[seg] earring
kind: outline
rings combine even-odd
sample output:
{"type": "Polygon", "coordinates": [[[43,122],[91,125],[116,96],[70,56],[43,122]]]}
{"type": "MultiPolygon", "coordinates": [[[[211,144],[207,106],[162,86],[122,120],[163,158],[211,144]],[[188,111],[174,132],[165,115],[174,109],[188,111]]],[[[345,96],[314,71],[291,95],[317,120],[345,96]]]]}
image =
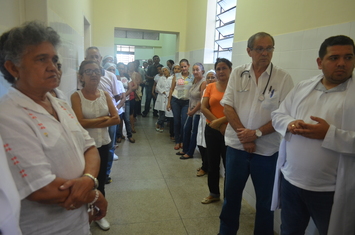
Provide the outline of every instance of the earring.
{"type": "Polygon", "coordinates": [[[14,77],[15,81],[18,81],[18,77],[14,77]]]}

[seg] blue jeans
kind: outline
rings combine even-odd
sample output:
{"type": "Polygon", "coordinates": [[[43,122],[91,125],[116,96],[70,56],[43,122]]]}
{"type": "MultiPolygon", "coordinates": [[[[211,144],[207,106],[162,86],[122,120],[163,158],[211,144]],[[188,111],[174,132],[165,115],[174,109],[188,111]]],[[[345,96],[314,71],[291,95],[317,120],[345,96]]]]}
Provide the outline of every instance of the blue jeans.
{"type": "Polygon", "coordinates": [[[107,165],[107,171],[106,175],[108,176],[110,175],[113,162],[113,158],[115,150],[116,135],[116,131],[117,125],[113,125],[113,126],[108,127],[109,135],[111,142],[109,144],[108,162],[107,165]]]}
{"type": "Polygon", "coordinates": [[[183,152],[189,156],[193,156],[197,143],[197,136],[198,126],[200,118],[200,115],[193,115],[192,117],[188,116],[185,122],[183,134],[183,152]]]}
{"type": "MultiPolygon", "coordinates": [[[[120,116],[121,122],[118,126],[117,124],[116,137],[118,138],[122,138],[123,134],[124,133],[121,133],[120,125],[123,125],[123,121],[126,127],[126,130],[127,138],[131,138],[132,136],[131,126],[130,122],[129,115],[127,116],[125,111],[125,113],[121,113],[120,116]]],[[[127,105],[127,102],[126,103],[127,105]]]]}
{"type": "Polygon", "coordinates": [[[281,182],[281,222],[282,220],[281,229],[281,235],[304,235],[311,216],[318,230],[320,235],[325,235],[327,234],[331,211],[333,203],[334,192],[317,192],[305,190],[297,187],[288,182],[287,180],[282,177],[281,182]]]}
{"type": "Polygon", "coordinates": [[[171,107],[173,112],[174,120],[174,127],[175,143],[183,143],[183,125],[186,121],[188,108],[189,100],[183,100],[172,97],[171,102],[171,107]]]}
{"type": "Polygon", "coordinates": [[[239,228],[239,219],[241,207],[242,195],[245,185],[250,174],[254,186],[256,197],[256,213],[254,231],[255,235],[263,234],[268,235],[273,235],[274,212],[270,210],[276,164],[278,156],[278,152],[270,156],[264,156],[235,149],[227,146],[226,163],[225,196],[224,202],[220,216],[220,235],[235,235],[239,228]]]}

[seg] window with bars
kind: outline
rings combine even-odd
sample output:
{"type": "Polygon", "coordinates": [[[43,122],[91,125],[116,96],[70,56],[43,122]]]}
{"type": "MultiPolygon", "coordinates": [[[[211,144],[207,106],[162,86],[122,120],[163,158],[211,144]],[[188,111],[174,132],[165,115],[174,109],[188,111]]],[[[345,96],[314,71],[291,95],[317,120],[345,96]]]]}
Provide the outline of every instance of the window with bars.
{"type": "Polygon", "coordinates": [[[215,27],[216,29],[215,34],[215,38],[214,55],[215,59],[219,57],[224,58],[231,60],[234,34],[235,19],[236,11],[237,0],[217,0],[216,13],[216,22],[215,27]]]}
{"type": "Polygon", "coordinates": [[[127,64],[130,62],[134,61],[135,57],[135,46],[117,45],[117,52],[116,56],[117,62],[121,62],[125,64],[127,64]]]}

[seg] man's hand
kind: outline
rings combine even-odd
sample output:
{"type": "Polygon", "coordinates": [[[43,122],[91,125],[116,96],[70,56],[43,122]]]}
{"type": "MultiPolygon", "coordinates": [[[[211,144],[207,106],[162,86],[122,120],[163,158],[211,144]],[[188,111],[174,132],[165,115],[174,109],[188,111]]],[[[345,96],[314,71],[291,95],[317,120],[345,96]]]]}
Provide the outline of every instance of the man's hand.
{"type": "Polygon", "coordinates": [[[247,142],[252,142],[257,139],[257,137],[255,133],[255,130],[252,130],[244,128],[238,128],[237,131],[237,136],[242,144],[249,143],[247,142]]]}
{"type": "Polygon", "coordinates": [[[249,153],[251,153],[255,152],[256,148],[256,144],[253,142],[247,142],[249,143],[244,143],[243,146],[244,150],[249,153]]]}
{"type": "Polygon", "coordinates": [[[70,210],[75,209],[80,207],[84,204],[86,204],[87,197],[89,193],[89,192],[93,190],[94,184],[93,180],[88,177],[84,176],[86,177],[82,177],[74,179],[69,180],[59,187],[60,190],[65,190],[70,189],[70,193],[63,204],[60,205],[62,206],[68,210],[70,210]]]}
{"type": "Polygon", "coordinates": [[[315,121],[319,123],[315,124],[309,124],[302,122],[299,123],[300,128],[298,129],[294,129],[295,134],[301,135],[307,138],[314,139],[324,139],[328,130],[330,126],[324,119],[317,117],[311,116],[310,118],[315,121]]]}
{"type": "Polygon", "coordinates": [[[294,131],[297,129],[298,131],[298,129],[302,129],[302,124],[304,124],[306,123],[302,120],[296,120],[294,121],[289,123],[287,128],[289,132],[291,132],[293,134],[298,134],[294,131]]]}

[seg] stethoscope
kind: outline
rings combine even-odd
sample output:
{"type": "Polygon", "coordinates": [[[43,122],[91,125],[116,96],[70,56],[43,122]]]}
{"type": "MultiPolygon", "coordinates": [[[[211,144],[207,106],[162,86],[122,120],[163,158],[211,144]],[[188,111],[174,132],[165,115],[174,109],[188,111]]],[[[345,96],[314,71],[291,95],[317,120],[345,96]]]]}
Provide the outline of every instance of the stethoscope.
{"type": "MultiPolygon", "coordinates": [[[[241,73],[240,78],[241,76],[241,82],[242,84],[243,77],[245,74],[249,74],[248,76],[248,80],[246,86],[240,90],[237,91],[240,92],[244,92],[249,91],[248,86],[250,82],[251,78],[250,74],[250,70],[245,70],[241,73]]],[[[263,92],[258,98],[259,101],[264,101],[265,99],[265,93],[267,88],[269,84],[273,69],[273,65],[271,62],[271,67],[270,72],[267,83],[263,91],[263,92]]],[[[270,89],[271,91],[271,88],[270,89]]]]}

